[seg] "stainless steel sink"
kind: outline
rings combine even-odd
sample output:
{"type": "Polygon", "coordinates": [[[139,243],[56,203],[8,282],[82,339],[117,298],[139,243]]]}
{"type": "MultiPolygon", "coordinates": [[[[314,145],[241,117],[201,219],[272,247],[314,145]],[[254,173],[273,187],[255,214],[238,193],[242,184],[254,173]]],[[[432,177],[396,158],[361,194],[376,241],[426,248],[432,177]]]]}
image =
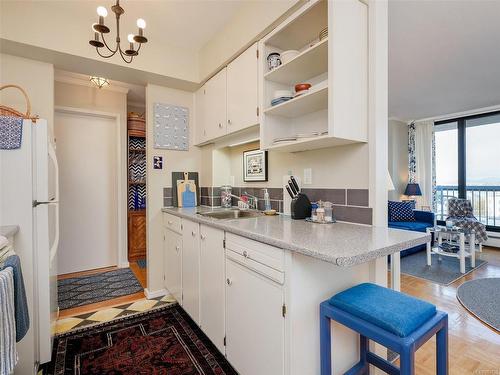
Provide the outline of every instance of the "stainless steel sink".
{"type": "Polygon", "coordinates": [[[218,219],[235,219],[252,218],[261,216],[265,215],[262,212],[249,210],[250,211],[243,211],[236,209],[229,210],[213,211],[197,213],[203,216],[218,219]]]}

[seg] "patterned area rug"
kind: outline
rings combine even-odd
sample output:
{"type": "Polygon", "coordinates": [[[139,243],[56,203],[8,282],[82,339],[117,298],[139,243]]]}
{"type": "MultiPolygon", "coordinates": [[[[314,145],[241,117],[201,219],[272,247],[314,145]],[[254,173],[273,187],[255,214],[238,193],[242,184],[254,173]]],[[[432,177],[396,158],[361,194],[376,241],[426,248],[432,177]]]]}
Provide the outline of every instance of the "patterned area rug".
{"type": "Polygon", "coordinates": [[[126,295],[133,294],[144,290],[132,271],[128,268],[122,268],[116,270],[80,277],[58,280],[58,301],[60,309],[67,309],[107,300],[126,295]]]}
{"type": "Polygon", "coordinates": [[[205,374],[230,375],[237,374],[223,356],[182,309],[178,304],[169,306],[91,327],[78,330],[56,336],[54,343],[52,361],[48,367],[48,375],[88,374],[110,375],[127,374],[143,374],[196,375],[205,374]]]}
{"type": "Polygon", "coordinates": [[[401,273],[406,274],[446,286],[450,284],[476,269],[487,263],[487,262],[478,258],[476,253],[476,265],[473,269],[470,264],[470,258],[466,258],[465,274],[460,273],[459,259],[450,257],[443,256],[440,262],[437,255],[432,255],[432,265],[427,267],[426,251],[420,251],[420,252],[401,258],[401,273]]]}
{"type": "Polygon", "coordinates": [[[459,287],[457,291],[457,297],[460,302],[466,309],[480,320],[497,331],[500,331],[500,278],[486,278],[482,279],[477,279],[466,282],[459,287]]]}

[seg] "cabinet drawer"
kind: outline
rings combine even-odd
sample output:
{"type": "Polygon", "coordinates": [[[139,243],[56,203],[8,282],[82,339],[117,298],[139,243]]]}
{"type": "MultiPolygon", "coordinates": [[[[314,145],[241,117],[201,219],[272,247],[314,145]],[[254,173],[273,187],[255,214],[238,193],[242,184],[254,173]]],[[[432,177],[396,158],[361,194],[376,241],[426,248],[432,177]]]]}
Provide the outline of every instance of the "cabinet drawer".
{"type": "Polygon", "coordinates": [[[266,244],[229,233],[226,233],[226,248],[241,255],[246,258],[262,264],[273,269],[280,271],[284,271],[284,250],[266,244]]]}
{"type": "Polygon", "coordinates": [[[167,213],[163,213],[163,226],[171,230],[180,234],[181,232],[181,218],[167,213]]]}
{"type": "Polygon", "coordinates": [[[282,285],[284,284],[284,273],[272,268],[265,265],[242,255],[231,250],[226,250],[226,258],[238,263],[257,273],[270,279],[282,285]]]}

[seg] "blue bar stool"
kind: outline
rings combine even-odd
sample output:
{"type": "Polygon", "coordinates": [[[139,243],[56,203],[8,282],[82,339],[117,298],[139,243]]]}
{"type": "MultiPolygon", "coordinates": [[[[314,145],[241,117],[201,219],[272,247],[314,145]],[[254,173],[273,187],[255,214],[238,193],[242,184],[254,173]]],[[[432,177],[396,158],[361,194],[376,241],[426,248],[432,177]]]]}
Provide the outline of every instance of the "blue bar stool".
{"type": "Polygon", "coordinates": [[[321,375],[331,375],[331,339],[330,320],[335,321],[355,331],[360,334],[360,361],[353,367],[345,373],[346,375],[363,374],[369,374],[369,363],[390,374],[414,375],[415,351],[436,333],[437,375],[448,375],[448,314],[437,310],[434,305],[399,292],[369,283],[364,283],[351,288],[337,294],[320,304],[320,339],[321,375]],[[388,361],[369,351],[369,340],[373,340],[391,350],[400,354],[400,369],[388,361]]]}

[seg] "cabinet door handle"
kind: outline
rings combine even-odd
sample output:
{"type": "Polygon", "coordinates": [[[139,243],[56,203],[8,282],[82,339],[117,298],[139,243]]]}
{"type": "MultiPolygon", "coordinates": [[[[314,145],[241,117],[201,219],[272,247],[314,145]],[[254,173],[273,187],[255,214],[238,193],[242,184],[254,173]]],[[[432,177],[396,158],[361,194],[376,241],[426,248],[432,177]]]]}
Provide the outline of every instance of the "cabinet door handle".
{"type": "Polygon", "coordinates": [[[192,236],[195,237],[196,236],[196,232],[194,231],[192,231],[192,236]]]}
{"type": "Polygon", "coordinates": [[[180,247],[178,246],[176,246],[176,252],[178,253],[180,251],[180,247]]]}
{"type": "Polygon", "coordinates": [[[246,250],[244,251],[243,252],[243,256],[248,259],[250,258],[250,256],[246,250]]]}
{"type": "Polygon", "coordinates": [[[222,126],[223,128],[222,123],[220,123],[218,124],[219,128],[222,128],[222,126]]]}
{"type": "Polygon", "coordinates": [[[231,120],[229,118],[227,122],[230,126],[231,124],[231,120]]]}
{"type": "Polygon", "coordinates": [[[205,240],[206,237],[202,234],[200,236],[201,240],[205,240]]]}
{"type": "Polygon", "coordinates": [[[172,225],[174,223],[172,221],[168,221],[168,225],[172,225]]]}
{"type": "Polygon", "coordinates": [[[228,277],[226,280],[227,285],[230,285],[228,286],[232,285],[232,279],[231,281],[228,277]]]}

